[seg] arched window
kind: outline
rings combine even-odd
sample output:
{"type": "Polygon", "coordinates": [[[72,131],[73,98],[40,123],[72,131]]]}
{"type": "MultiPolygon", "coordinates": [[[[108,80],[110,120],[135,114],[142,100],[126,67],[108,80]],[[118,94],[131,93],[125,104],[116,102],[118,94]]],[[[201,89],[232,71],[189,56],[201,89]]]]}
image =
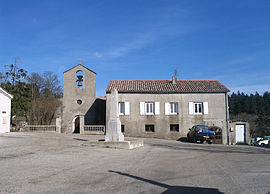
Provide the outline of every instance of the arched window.
{"type": "Polygon", "coordinates": [[[80,70],[76,72],[76,88],[83,88],[84,84],[83,82],[84,80],[84,72],[80,70]]]}

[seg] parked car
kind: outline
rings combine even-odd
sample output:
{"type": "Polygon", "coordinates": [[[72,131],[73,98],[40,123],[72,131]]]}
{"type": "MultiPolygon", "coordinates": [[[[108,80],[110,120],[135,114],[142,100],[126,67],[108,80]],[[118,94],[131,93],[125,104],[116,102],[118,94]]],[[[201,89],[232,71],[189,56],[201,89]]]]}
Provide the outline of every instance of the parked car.
{"type": "Polygon", "coordinates": [[[196,143],[194,142],[200,141],[202,144],[205,141],[209,142],[207,143],[212,143],[213,140],[215,135],[215,131],[211,131],[209,127],[205,125],[196,125],[189,129],[187,136],[187,141],[196,143]]]}
{"type": "Polygon", "coordinates": [[[258,141],[257,141],[256,145],[261,146],[268,145],[270,140],[270,137],[263,137],[263,138],[258,141]]]}
{"type": "Polygon", "coordinates": [[[263,138],[261,137],[253,137],[255,138],[251,138],[251,145],[255,146],[258,145],[258,141],[259,141],[263,138]]]}

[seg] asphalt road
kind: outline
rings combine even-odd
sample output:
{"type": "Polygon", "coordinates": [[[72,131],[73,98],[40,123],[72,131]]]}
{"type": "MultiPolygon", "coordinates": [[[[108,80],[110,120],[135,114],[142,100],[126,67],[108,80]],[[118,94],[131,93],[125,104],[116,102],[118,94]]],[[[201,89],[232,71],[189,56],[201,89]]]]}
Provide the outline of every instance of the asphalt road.
{"type": "Polygon", "coordinates": [[[270,149],[250,146],[231,146],[185,143],[171,140],[149,139],[143,139],[146,146],[133,150],[114,149],[83,146],[85,141],[94,141],[105,137],[100,136],[78,135],[69,135],[50,133],[11,133],[9,134],[0,134],[0,193],[124,193],[270,193],[270,149]]]}

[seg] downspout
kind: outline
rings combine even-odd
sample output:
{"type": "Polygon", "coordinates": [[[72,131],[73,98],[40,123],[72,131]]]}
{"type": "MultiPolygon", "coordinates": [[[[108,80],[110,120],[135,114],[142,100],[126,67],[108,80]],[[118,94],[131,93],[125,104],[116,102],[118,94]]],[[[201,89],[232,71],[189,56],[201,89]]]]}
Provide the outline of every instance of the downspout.
{"type": "Polygon", "coordinates": [[[226,113],[226,124],[227,138],[227,143],[229,146],[229,113],[228,98],[228,93],[225,93],[225,99],[226,113]]]}

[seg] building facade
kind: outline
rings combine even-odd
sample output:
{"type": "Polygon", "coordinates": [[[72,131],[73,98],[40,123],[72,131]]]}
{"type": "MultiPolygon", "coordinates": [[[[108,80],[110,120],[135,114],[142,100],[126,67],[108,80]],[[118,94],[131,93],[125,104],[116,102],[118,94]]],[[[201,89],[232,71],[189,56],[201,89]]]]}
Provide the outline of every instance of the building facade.
{"type": "MultiPolygon", "coordinates": [[[[111,80],[106,91],[108,102],[110,102],[111,92],[114,87],[118,92],[119,102],[119,111],[122,128],[125,136],[153,137],[157,138],[176,139],[186,136],[191,127],[198,124],[200,125],[217,126],[222,129],[222,143],[227,144],[229,139],[228,108],[228,98],[227,94],[229,91],[226,87],[216,80],[178,80],[178,82],[174,76],[173,80],[111,80]]],[[[106,114],[108,115],[110,110],[109,103],[107,103],[106,106],[106,114]]]]}
{"type": "Polygon", "coordinates": [[[82,65],[78,63],[78,65],[64,72],[63,102],[61,122],[61,132],[66,133],[84,133],[84,126],[86,121],[92,122],[91,121],[95,120],[95,115],[92,113],[91,115],[91,106],[92,108],[96,99],[95,93],[96,87],[96,73],[82,65]]]}
{"type": "Polygon", "coordinates": [[[10,132],[10,127],[11,109],[11,101],[13,97],[13,96],[0,87],[0,133],[3,133],[10,132]]]}

